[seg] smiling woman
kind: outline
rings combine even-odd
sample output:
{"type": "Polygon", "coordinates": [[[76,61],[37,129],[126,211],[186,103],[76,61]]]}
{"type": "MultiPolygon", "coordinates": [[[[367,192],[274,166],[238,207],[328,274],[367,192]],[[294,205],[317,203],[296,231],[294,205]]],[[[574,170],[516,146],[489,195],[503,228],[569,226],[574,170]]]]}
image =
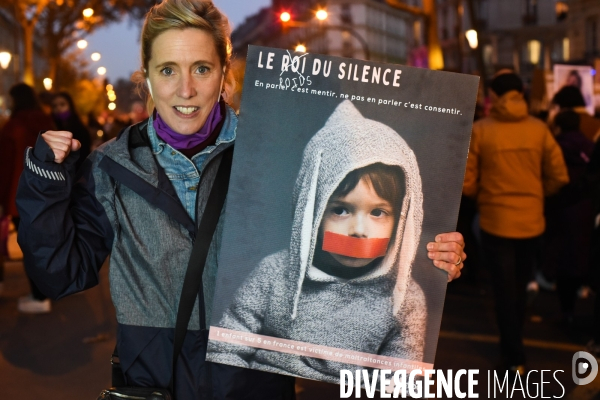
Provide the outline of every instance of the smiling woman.
{"type": "Polygon", "coordinates": [[[214,40],[210,34],[194,28],[189,28],[184,30],[169,30],[159,35],[155,40],[152,47],[152,58],[148,61],[147,78],[148,87],[152,89],[152,98],[158,114],[166,124],[176,132],[185,135],[190,135],[199,131],[204,125],[211,111],[217,107],[225,76],[225,68],[221,63],[215,48],[214,40]]]}

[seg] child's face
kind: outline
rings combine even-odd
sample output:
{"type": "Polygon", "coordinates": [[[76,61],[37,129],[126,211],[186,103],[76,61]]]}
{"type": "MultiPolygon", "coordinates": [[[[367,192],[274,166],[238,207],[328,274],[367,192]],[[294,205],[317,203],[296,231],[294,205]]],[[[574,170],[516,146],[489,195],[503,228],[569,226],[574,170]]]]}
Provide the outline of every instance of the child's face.
{"type": "MultiPolygon", "coordinates": [[[[331,198],[327,205],[321,226],[321,232],[329,231],[337,234],[360,238],[391,238],[395,224],[394,207],[386,200],[379,197],[369,181],[363,177],[352,191],[343,197],[331,198]]],[[[333,253],[328,253],[339,263],[347,267],[364,267],[376,258],[356,258],[333,253]]]]}

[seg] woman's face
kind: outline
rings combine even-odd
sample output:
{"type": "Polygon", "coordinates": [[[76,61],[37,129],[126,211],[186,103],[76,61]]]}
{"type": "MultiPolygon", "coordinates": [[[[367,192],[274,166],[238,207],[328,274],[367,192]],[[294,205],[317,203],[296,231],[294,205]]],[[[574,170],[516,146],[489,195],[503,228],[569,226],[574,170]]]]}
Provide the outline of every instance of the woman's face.
{"type": "MultiPolygon", "coordinates": [[[[322,230],[351,237],[371,239],[375,238],[382,239],[391,239],[395,223],[394,208],[389,202],[378,195],[369,180],[362,177],[354,189],[345,196],[330,199],[326,208],[322,224],[322,230]]],[[[341,264],[348,267],[362,267],[370,263],[375,258],[356,258],[338,254],[330,253],[333,258],[341,264]]]]}
{"type": "Polygon", "coordinates": [[[52,108],[52,113],[55,114],[61,114],[70,111],[69,106],[69,104],[65,98],[59,96],[54,99],[53,99],[51,104],[52,108]]]}
{"type": "Polygon", "coordinates": [[[157,36],[152,45],[152,57],[149,61],[147,73],[152,97],[157,111],[169,127],[178,133],[186,135],[197,133],[205,123],[210,112],[220,96],[224,75],[212,36],[204,31],[193,28],[181,29],[171,29],[157,36]]]}

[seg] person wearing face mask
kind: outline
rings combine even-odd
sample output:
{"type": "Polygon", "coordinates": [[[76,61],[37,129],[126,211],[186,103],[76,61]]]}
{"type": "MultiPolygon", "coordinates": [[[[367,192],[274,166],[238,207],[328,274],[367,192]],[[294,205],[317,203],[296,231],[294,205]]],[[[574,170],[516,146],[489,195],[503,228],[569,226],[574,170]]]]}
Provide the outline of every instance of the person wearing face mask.
{"type": "Polygon", "coordinates": [[[91,143],[91,139],[88,130],[82,121],[76,110],[72,97],[66,92],[59,92],[52,98],[51,105],[52,111],[51,115],[58,130],[71,132],[74,138],[80,142],[81,146],[79,150],[79,158],[76,164],[77,170],[90,153],[91,143]]]}
{"type": "MultiPolygon", "coordinates": [[[[25,171],[21,177],[17,203],[21,213],[24,234],[19,237],[30,274],[42,291],[53,298],[60,298],[94,286],[98,283],[98,271],[110,252],[110,288],[118,323],[117,346],[123,378],[127,386],[168,387],[172,376],[173,339],[179,301],[190,256],[219,166],[230,157],[236,135],[237,115],[226,103],[232,85],[230,28],[227,19],[209,0],[166,0],[151,8],[146,16],[141,35],[141,68],[131,78],[149,89],[149,118],[128,128],[90,154],[75,177],[76,151],[82,146],[69,131],[49,131],[39,136],[34,147],[25,151],[25,171]]],[[[173,386],[178,399],[294,399],[294,379],[285,376],[206,362],[207,323],[210,319],[224,218],[220,218],[208,251],[203,277],[173,377],[173,386]]],[[[431,244],[431,256],[435,265],[448,271],[450,280],[460,275],[460,265],[444,261],[464,257],[462,236],[448,233],[445,239],[431,244]]]]}

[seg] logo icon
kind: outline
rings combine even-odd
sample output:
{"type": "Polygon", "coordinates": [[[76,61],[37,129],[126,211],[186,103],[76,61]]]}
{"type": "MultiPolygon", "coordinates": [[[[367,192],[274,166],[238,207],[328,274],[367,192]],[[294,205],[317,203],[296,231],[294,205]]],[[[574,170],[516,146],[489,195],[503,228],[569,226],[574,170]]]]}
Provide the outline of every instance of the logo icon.
{"type": "Polygon", "coordinates": [[[592,382],[596,377],[598,373],[598,363],[595,357],[588,353],[583,351],[579,351],[574,354],[572,360],[572,377],[575,384],[580,385],[586,385],[592,382]],[[580,377],[587,374],[587,377],[580,377]]]}

